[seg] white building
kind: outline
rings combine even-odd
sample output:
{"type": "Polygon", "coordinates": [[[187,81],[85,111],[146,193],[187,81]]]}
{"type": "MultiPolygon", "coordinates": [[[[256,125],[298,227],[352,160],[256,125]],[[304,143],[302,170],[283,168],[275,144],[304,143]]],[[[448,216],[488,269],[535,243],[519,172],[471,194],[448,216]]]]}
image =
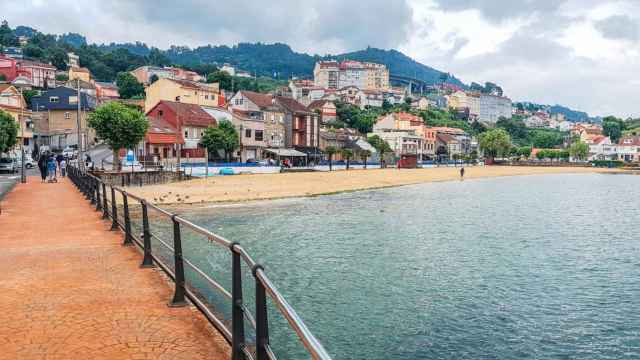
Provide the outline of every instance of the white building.
{"type": "Polygon", "coordinates": [[[225,72],[231,76],[235,76],[236,74],[235,68],[232,66],[228,64],[224,64],[219,70],[225,72]]]}
{"type": "Polygon", "coordinates": [[[370,136],[377,135],[383,140],[388,143],[393,152],[396,157],[400,157],[403,155],[417,155],[419,161],[423,161],[424,150],[425,146],[423,137],[419,135],[418,136],[414,130],[402,130],[382,129],[378,129],[367,135],[370,136]]]}
{"type": "Polygon", "coordinates": [[[489,123],[495,123],[502,117],[509,119],[512,117],[512,103],[510,99],[505,97],[487,94],[480,94],[479,121],[489,123]]]}
{"type": "Polygon", "coordinates": [[[546,128],[550,126],[550,121],[546,118],[535,115],[532,115],[523,121],[526,127],[531,128],[546,128]]]}
{"type": "Polygon", "coordinates": [[[346,60],[340,63],[336,61],[321,61],[316,63],[314,70],[314,81],[317,86],[328,89],[338,89],[349,86],[354,86],[364,90],[385,90],[390,88],[389,77],[389,71],[385,65],[373,63],[346,60]]]}
{"type": "Polygon", "coordinates": [[[618,153],[617,145],[612,143],[610,138],[602,135],[593,137],[588,143],[589,147],[589,160],[613,160],[617,159],[618,153]]]}

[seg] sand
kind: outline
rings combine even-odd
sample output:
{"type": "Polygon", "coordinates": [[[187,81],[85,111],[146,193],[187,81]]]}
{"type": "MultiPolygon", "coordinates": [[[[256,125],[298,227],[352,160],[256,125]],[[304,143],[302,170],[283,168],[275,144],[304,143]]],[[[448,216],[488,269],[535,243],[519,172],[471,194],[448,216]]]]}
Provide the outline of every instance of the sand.
{"type": "MultiPolygon", "coordinates": [[[[193,204],[219,202],[237,202],[295,197],[314,196],[353,191],[441,181],[460,180],[459,168],[446,168],[411,169],[386,169],[274,174],[219,176],[176,183],[143,187],[129,187],[127,191],[157,204],[193,204]]],[[[505,176],[574,173],[616,172],[621,170],[588,168],[556,167],[527,167],[488,166],[484,167],[466,167],[465,179],[470,179],[505,176]]]]}

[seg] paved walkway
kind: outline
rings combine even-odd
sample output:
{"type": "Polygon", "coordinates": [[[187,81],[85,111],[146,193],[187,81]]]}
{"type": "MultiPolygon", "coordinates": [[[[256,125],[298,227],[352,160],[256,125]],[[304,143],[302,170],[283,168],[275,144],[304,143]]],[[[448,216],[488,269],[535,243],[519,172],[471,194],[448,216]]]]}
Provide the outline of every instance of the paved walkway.
{"type": "Polygon", "coordinates": [[[203,359],[212,360],[229,358],[228,346],[195,308],[169,308],[167,304],[172,294],[172,288],[158,269],[139,269],[142,257],[134,247],[121,247],[122,233],[108,231],[111,223],[100,220],[100,216],[67,180],[57,184],[41,184],[38,178],[30,177],[27,185],[20,184],[3,199],[3,211],[0,217],[0,359],[90,359],[203,359]]]}

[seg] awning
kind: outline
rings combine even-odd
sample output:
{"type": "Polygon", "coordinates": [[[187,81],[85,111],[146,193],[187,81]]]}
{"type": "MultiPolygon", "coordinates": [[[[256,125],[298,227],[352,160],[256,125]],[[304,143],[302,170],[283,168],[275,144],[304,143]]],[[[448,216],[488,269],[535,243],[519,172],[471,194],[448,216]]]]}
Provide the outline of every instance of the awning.
{"type": "Polygon", "coordinates": [[[177,136],[174,134],[164,134],[152,133],[148,133],[146,137],[146,142],[150,144],[174,144],[178,143],[177,136]]]}
{"type": "Polygon", "coordinates": [[[296,150],[292,149],[265,149],[265,153],[266,152],[282,157],[304,157],[308,156],[306,154],[296,150]]]}

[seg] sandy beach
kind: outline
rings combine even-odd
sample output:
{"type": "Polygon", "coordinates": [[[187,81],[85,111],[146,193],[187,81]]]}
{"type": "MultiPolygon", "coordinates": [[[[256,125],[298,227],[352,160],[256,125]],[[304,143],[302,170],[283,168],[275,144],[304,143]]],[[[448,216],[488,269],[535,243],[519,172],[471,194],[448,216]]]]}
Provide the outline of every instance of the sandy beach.
{"type": "MultiPolygon", "coordinates": [[[[321,195],[344,192],[441,181],[460,180],[459,168],[429,168],[427,169],[388,169],[276,174],[221,176],[211,177],[207,179],[197,179],[184,182],[144,187],[130,187],[125,190],[157,204],[192,204],[218,202],[235,202],[321,195]]],[[[525,175],[572,173],[594,173],[615,172],[619,170],[589,168],[535,167],[514,167],[489,166],[466,168],[465,179],[525,175]]]]}

